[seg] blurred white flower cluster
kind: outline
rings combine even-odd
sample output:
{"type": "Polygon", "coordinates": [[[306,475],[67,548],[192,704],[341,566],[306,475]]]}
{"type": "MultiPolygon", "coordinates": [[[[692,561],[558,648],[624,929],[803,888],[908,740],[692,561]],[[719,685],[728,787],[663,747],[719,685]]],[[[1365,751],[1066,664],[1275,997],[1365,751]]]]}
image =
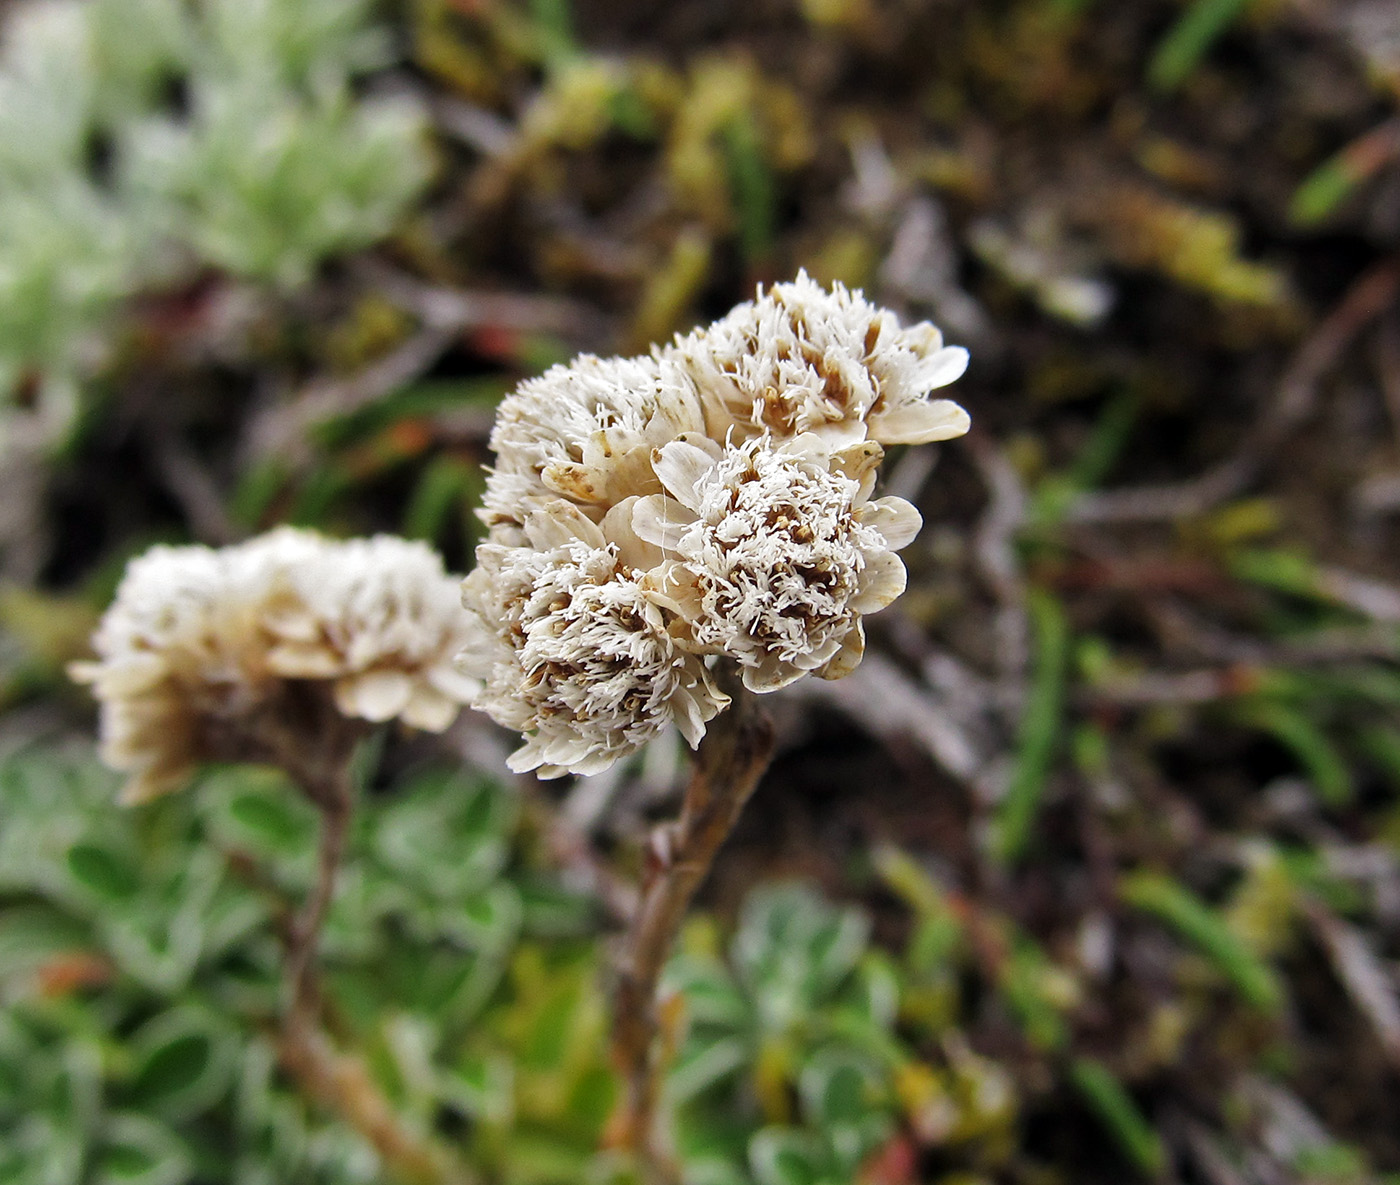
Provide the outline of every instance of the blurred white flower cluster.
{"type": "Polygon", "coordinates": [[[280,740],[310,748],[320,738],[295,732],[323,728],[332,715],[377,722],[393,719],[436,733],[451,724],[476,685],[456,670],[452,659],[467,639],[457,577],[445,573],[440,557],[424,544],[387,536],[337,542],[308,531],[280,528],[242,544],[223,548],[157,546],[131,563],[93,641],[98,661],[73,664],[73,678],[91,685],[101,705],[102,757],[108,765],[129,775],[123,798],[140,802],[179,786],[200,762],[214,760],[277,760],[280,740]]]}
{"type": "Polygon", "coordinates": [[[356,92],[359,75],[392,59],[385,35],[371,23],[371,0],[25,0],[5,7],[0,56],[0,452],[10,440],[44,444],[62,433],[72,416],[77,385],[102,351],[102,331],[119,300],[152,285],[175,283],[210,266],[250,281],[287,287],[302,282],[329,255],[369,244],[389,232],[428,175],[422,114],[407,101],[363,97],[356,92]],[[4,406],[23,383],[25,408],[4,406]]]}
{"type": "Polygon", "coordinates": [[[907,574],[895,553],[915,537],[922,520],[902,498],[872,496],[885,445],[942,441],[968,431],[965,410],[929,393],[961,377],[967,351],[945,345],[933,324],[908,326],[838,284],[829,292],[802,273],[649,357],[601,359],[586,355],[524,384],[502,402],[491,444],[497,456],[482,511],[490,533],[463,588],[472,637],[461,658],[462,669],[483,683],[474,705],[525,737],[510,766],[548,776],[600,772],[674,722],[693,747],[728,700],[711,675],[716,660],[732,660],[750,691],[769,692],[808,674],[837,678],[856,667],[864,650],[863,615],[885,607],[903,591],[907,574]]]}

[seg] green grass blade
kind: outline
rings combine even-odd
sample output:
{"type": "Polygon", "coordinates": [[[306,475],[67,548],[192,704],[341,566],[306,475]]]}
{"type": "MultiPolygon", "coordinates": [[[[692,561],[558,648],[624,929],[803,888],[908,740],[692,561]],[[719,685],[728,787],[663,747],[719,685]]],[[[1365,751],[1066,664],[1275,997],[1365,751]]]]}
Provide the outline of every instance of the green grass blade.
{"type": "Polygon", "coordinates": [[[1244,9],[1249,0],[1196,0],[1189,9],[1168,32],[1155,51],[1148,68],[1148,82],[1153,89],[1164,94],[1173,91],[1186,80],[1212,46],[1244,9]]]}
{"type": "Polygon", "coordinates": [[[1161,920],[1210,959],[1248,1002],[1266,1011],[1275,1012],[1282,1006],[1283,990],[1272,968],[1255,955],[1229,928],[1219,913],[1169,876],[1145,870],[1125,874],[1119,881],[1120,898],[1127,904],[1161,920]]]}
{"type": "Polygon", "coordinates": [[[1025,851],[1052,766],[1062,728],[1070,639],[1068,620],[1058,601],[1048,593],[1033,589],[1028,598],[1036,657],[1030,696],[1021,722],[1016,757],[1008,789],[993,820],[992,849],[996,857],[1005,864],[1015,863],[1025,851]]]}
{"type": "Polygon", "coordinates": [[[1070,1078],[1085,1102],[1096,1115],[1122,1151],[1145,1176],[1155,1178],[1160,1177],[1166,1166],[1166,1153],[1161,1139],[1127,1091],[1107,1067],[1095,1059],[1077,1058],[1070,1065],[1070,1078]]]}

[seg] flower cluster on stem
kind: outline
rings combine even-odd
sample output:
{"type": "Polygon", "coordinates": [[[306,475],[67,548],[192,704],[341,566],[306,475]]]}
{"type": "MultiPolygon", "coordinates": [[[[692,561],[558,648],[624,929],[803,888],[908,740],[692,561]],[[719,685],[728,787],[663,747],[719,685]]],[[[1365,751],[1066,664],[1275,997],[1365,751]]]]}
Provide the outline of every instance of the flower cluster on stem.
{"type": "Polygon", "coordinates": [[[460,667],[481,685],[473,704],[524,737],[509,764],[544,776],[601,771],[674,723],[694,748],[729,699],[714,678],[714,663],[732,659],[749,691],[768,693],[808,674],[836,679],[856,668],[864,649],[863,617],[889,604],[905,587],[905,569],[897,555],[922,525],[916,508],[900,498],[872,496],[885,446],[945,440],[967,431],[969,417],[956,403],[930,395],[962,375],[968,356],[926,322],[910,326],[839,284],[827,291],[803,273],[739,306],[721,320],[638,358],[582,357],[530,380],[503,401],[491,442],[496,458],[481,513],[490,531],[463,591],[472,631],[460,667]]]}
{"type": "MultiPolygon", "coordinates": [[[[359,722],[401,721],[431,732],[447,728],[476,689],[452,661],[467,635],[458,600],[459,579],[445,572],[440,558],[425,545],[387,536],[338,542],[309,531],[281,528],[241,544],[222,548],[158,546],[132,561],[94,638],[96,661],[73,664],[73,678],[91,685],[101,707],[102,758],[128,776],[123,798],[137,803],[179,787],[202,761],[265,761],[295,769],[316,763],[310,750],[358,733],[359,722]]],[[[318,774],[299,779],[314,799],[318,774]]]]}

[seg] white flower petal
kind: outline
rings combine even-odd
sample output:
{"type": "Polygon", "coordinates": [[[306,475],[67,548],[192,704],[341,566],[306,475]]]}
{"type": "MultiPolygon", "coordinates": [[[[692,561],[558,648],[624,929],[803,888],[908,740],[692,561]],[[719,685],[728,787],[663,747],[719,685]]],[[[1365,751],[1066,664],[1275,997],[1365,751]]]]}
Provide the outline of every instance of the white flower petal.
{"type": "Polygon", "coordinates": [[[635,507],[642,499],[634,495],[624,499],[610,509],[600,525],[605,540],[617,547],[619,560],[626,567],[643,571],[650,569],[661,563],[665,557],[662,548],[650,540],[645,540],[636,532],[633,521],[635,507]]]}
{"type": "Polygon", "coordinates": [[[907,572],[904,565],[897,556],[889,552],[881,552],[872,557],[868,566],[861,575],[860,589],[851,602],[855,611],[863,614],[876,612],[893,602],[905,589],[907,582],[907,572]]]}
{"type": "Polygon", "coordinates": [[[343,660],[329,645],[306,645],[288,642],[276,646],[269,650],[266,660],[268,668],[276,674],[285,678],[325,679],[334,677],[344,673],[345,665],[343,660]]]}
{"type": "Polygon", "coordinates": [[[686,509],[677,501],[666,495],[654,495],[637,499],[632,509],[632,530],[640,539],[655,546],[664,552],[670,552],[674,550],[685,527],[694,520],[694,514],[686,509]]]}
{"type": "Polygon", "coordinates": [[[413,687],[411,696],[400,714],[404,723],[427,732],[440,733],[447,729],[459,715],[461,704],[453,699],[435,692],[422,684],[413,687]]]}
{"type": "Polygon", "coordinates": [[[890,550],[899,551],[912,542],[922,527],[923,520],[918,510],[906,500],[892,496],[879,499],[863,508],[860,516],[862,523],[873,528],[881,534],[890,550]]]}
{"type": "Polygon", "coordinates": [[[414,690],[413,682],[405,672],[394,670],[380,670],[342,679],[335,684],[335,694],[338,707],[348,716],[357,717],[373,722],[384,722],[400,714],[407,707],[414,690]]]}
{"type": "Polygon", "coordinates": [[[899,404],[872,414],[867,423],[872,437],[884,444],[921,444],[951,439],[965,434],[970,428],[970,418],[965,410],[952,401],[940,400],[929,403],[915,403],[899,404]]]}
{"type": "Polygon", "coordinates": [[[961,347],[943,347],[925,358],[918,367],[919,382],[926,392],[948,385],[961,378],[968,368],[970,357],[968,350],[961,347]]]}
{"type": "Polygon", "coordinates": [[[687,509],[698,512],[700,503],[696,500],[695,489],[715,465],[716,461],[706,450],[686,440],[675,440],[652,452],[652,465],[656,475],[669,493],[687,509]]]}
{"type": "Polygon", "coordinates": [[[603,535],[597,524],[590,520],[578,506],[557,498],[528,515],[525,524],[525,533],[532,546],[541,551],[545,551],[575,542],[582,542],[591,547],[601,547],[604,543],[603,535]]]}
{"type": "Polygon", "coordinates": [[[859,664],[863,656],[865,648],[865,636],[863,623],[858,619],[842,641],[841,647],[824,668],[815,673],[821,678],[829,680],[840,679],[853,672],[859,664]]]}

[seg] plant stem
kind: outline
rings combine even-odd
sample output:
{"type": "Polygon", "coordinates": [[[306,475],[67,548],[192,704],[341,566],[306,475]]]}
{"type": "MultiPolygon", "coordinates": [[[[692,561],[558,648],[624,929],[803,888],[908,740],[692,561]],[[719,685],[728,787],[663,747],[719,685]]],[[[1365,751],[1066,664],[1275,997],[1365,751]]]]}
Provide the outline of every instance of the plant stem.
{"type": "Polygon", "coordinates": [[[657,984],[690,903],[768,765],[773,749],[773,725],[749,693],[733,678],[731,709],[713,721],[697,752],[695,769],[687,786],[679,819],[654,833],[650,856],[657,862],[649,871],[640,904],[625,938],[618,971],[612,1041],[614,1058],[623,1077],[624,1091],[616,1126],[619,1142],[633,1153],[646,1183],[667,1179],[653,1145],[653,1124],[662,1068],[658,1054],[657,984]]]}
{"type": "Polygon", "coordinates": [[[436,1141],[406,1124],[358,1057],[339,1052],[321,1028],[320,967],[317,959],[321,932],[331,904],[353,813],[352,758],[360,730],[341,725],[336,733],[334,719],[328,727],[312,733],[323,738],[319,750],[283,744],[278,750],[282,765],[321,814],[315,883],[290,927],[284,965],[285,1001],[278,1047],[281,1063],[309,1097],[337,1114],[372,1145],[390,1175],[410,1185],[472,1185],[473,1175],[436,1141]]]}
{"type": "Polygon", "coordinates": [[[320,934],[333,897],[338,870],[344,854],[353,807],[348,760],[315,780],[303,779],[303,790],[321,812],[316,878],[312,889],[292,925],[286,956],[285,973],[288,992],[285,1021],[288,1030],[305,1026],[313,1027],[319,1000],[319,969],[317,961],[320,934]]]}
{"type": "Polygon", "coordinates": [[[442,1146],[427,1135],[410,1129],[399,1117],[360,1059],[338,1052],[316,1027],[306,1024],[284,1030],[279,1043],[280,1061],[306,1095],[338,1115],[373,1147],[391,1177],[408,1185],[474,1185],[474,1175],[442,1146]]]}

